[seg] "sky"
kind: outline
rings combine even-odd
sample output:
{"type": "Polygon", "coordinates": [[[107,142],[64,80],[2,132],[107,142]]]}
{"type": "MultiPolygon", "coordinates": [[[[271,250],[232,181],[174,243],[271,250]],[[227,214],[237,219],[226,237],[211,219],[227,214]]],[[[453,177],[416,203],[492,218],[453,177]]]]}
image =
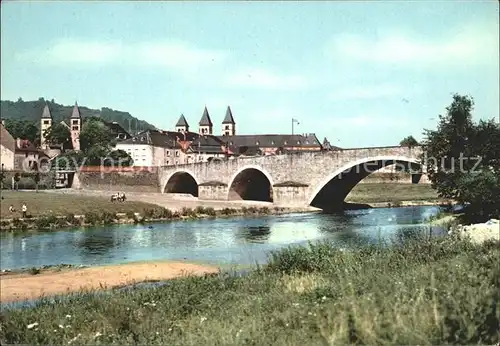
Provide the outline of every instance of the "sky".
{"type": "Polygon", "coordinates": [[[107,107],[127,112],[164,130],[172,130],[181,113],[185,115],[192,129],[196,131],[205,105],[213,121],[215,134],[221,134],[226,106],[231,106],[236,123],[237,134],[291,133],[293,117],[300,122],[294,126],[295,133],[315,133],[321,141],[326,136],[332,144],[342,147],[357,147],[397,145],[402,138],[412,135],[420,141],[424,128],[435,128],[439,116],[451,102],[453,93],[471,95],[475,101],[474,119],[499,118],[499,1],[383,1],[259,2],[227,1],[195,2],[43,1],[37,2],[1,1],[1,100],[35,100],[42,97],[67,105],[77,103],[92,108],[107,107]]]}

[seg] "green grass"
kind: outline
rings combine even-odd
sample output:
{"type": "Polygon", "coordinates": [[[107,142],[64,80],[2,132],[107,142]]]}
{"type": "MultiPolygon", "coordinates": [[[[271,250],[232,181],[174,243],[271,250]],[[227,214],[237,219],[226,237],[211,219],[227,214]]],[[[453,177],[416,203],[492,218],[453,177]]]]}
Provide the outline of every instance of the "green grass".
{"type": "Polygon", "coordinates": [[[435,190],[431,186],[430,184],[415,184],[393,183],[364,183],[356,185],[346,198],[346,202],[367,203],[388,202],[395,203],[393,202],[428,200],[438,200],[439,198],[435,190]]]}
{"type": "Polygon", "coordinates": [[[157,208],[157,205],[142,202],[128,201],[121,203],[115,202],[113,203],[109,201],[110,196],[97,197],[89,196],[69,195],[29,191],[7,191],[3,190],[0,195],[4,198],[1,202],[0,215],[1,218],[18,218],[22,217],[21,208],[22,204],[26,203],[28,209],[28,213],[34,217],[54,215],[57,216],[64,216],[70,214],[81,215],[92,212],[106,213],[117,213],[140,212],[144,209],[148,209],[157,208]],[[9,212],[9,207],[12,204],[18,210],[14,213],[9,212]]]}
{"type": "Polygon", "coordinates": [[[143,288],[130,291],[117,291],[101,296],[80,294],[54,304],[44,302],[33,308],[5,311],[0,321],[0,342],[31,344],[69,344],[96,344],[219,345],[272,345],[413,344],[494,344],[499,342],[500,309],[496,305],[500,296],[498,289],[500,278],[500,243],[494,242],[478,245],[447,239],[417,239],[398,247],[371,247],[344,253],[328,243],[305,247],[292,247],[270,255],[270,265],[243,277],[236,277],[225,274],[177,279],[160,288],[143,288]],[[35,322],[39,324],[28,329],[35,322]]]}

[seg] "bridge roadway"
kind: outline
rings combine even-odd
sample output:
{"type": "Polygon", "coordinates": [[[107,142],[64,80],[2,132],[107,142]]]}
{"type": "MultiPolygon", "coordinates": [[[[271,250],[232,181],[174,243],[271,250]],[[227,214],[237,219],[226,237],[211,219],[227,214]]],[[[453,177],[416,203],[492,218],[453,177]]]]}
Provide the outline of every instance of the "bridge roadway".
{"type": "Polygon", "coordinates": [[[413,176],[417,182],[421,175],[420,164],[421,147],[398,147],[389,147],[349,149],[325,152],[308,152],[293,154],[232,159],[163,167],[159,171],[160,186],[163,193],[188,193],[205,200],[250,200],[274,202],[281,205],[298,206],[312,206],[324,209],[336,208],[342,205],[345,198],[354,186],[367,176],[383,167],[394,164],[401,168],[411,168],[413,176]]]}

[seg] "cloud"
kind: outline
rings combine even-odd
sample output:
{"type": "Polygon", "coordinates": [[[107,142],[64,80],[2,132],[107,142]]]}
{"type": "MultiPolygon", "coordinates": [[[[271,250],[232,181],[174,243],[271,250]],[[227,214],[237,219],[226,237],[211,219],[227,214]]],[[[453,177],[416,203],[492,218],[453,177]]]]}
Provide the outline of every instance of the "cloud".
{"type": "Polygon", "coordinates": [[[328,99],[335,101],[343,100],[364,99],[368,99],[385,97],[392,96],[403,95],[403,90],[398,86],[390,84],[381,84],[383,85],[363,86],[356,86],[344,88],[331,92],[328,99]]]}
{"type": "Polygon", "coordinates": [[[59,40],[45,49],[24,52],[19,55],[19,59],[27,60],[37,63],[53,65],[83,65],[128,65],[148,67],[163,67],[171,69],[194,70],[204,66],[211,65],[224,61],[228,56],[227,52],[219,50],[209,50],[196,48],[184,42],[178,41],[166,41],[145,42],[134,44],[124,44],[120,42],[106,41],[71,40],[59,40]]]}
{"type": "Polygon", "coordinates": [[[498,64],[498,28],[484,25],[473,26],[469,25],[449,37],[440,40],[434,39],[425,39],[416,34],[412,35],[397,33],[389,34],[376,38],[350,34],[342,34],[335,37],[332,43],[328,45],[328,51],[335,56],[345,59],[390,64],[398,63],[407,64],[435,64],[439,65],[468,64],[498,64]]]}
{"type": "Polygon", "coordinates": [[[302,89],[307,87],[311,84],[305,77],[298,75],[279,75],[263,69],[243,69],[230,75],[226,79],[227,86],[240,87],[245,87],[265,89],[271,89],[278,90],[276,89],[287,90],[302,89]]]}

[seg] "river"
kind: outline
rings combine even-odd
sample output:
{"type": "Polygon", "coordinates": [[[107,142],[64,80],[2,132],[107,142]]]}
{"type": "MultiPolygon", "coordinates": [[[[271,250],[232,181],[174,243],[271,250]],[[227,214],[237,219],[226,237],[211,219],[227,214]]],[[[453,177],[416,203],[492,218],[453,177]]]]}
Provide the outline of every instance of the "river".
{"type": "Polygon", "coordinates": [[[420,206],[416,207],[368,209],[334,214],[313,213],[280,215],[255,218],[236,218],[187,221],[180,221],[141,225],[119,225],[63,230],[48,232],[8,233],[0,236],[0,269],[18,269],[60,264],[87,265],[103,265],[152,260],[180,260],[224,266],[247,265],[258,263],[265,263],[269,252],[292,244],[304,244],[310,241],[329,239],[344,248],[354,247],[384,241],[392,241],[411,236],[417,232],[430,232],[429,226],[423,223],[428,217],[437,213],[440,208],[433,206],[420,206]]]}

